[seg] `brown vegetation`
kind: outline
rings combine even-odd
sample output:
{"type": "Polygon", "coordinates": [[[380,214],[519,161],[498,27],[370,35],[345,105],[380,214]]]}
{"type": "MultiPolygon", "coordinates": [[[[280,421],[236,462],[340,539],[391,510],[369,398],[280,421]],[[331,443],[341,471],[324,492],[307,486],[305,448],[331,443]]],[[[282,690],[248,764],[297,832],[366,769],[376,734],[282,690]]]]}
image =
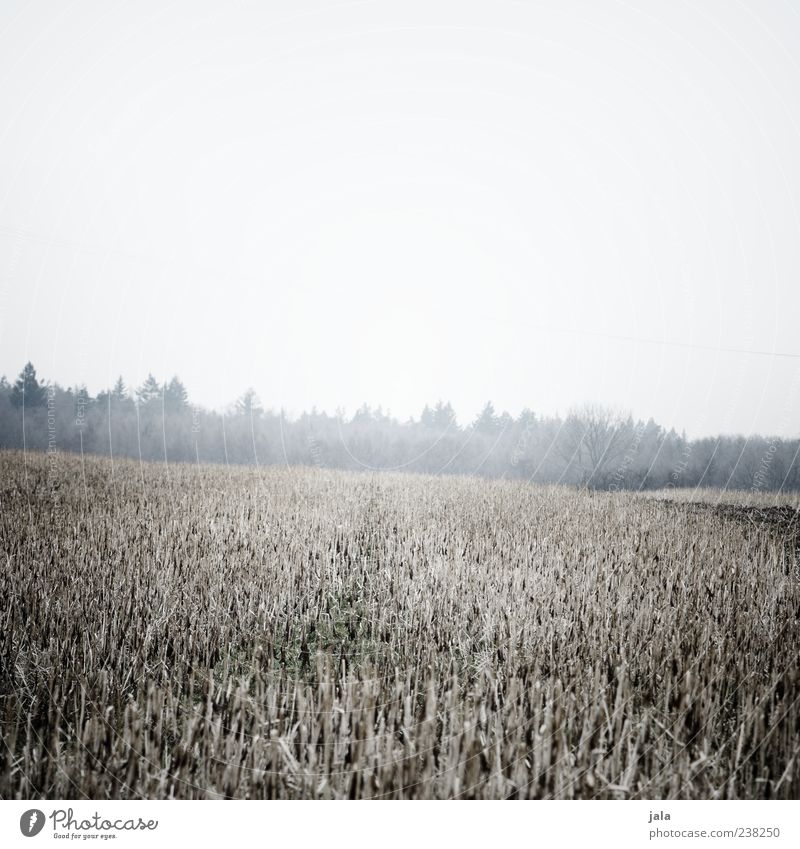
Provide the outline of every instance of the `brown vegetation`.
{"type": "Polygon", "coordinates": [[[309,470],[142,465],[101,459],[0,453],[0,542],[3,553],[0,670],[0,793],[3,797],[98,798],[331,798],[796,798],[800,789],[798,678],[800,591],[795,551],[770,527],[626,493],[593,493],[514,482],[309,470]]]}

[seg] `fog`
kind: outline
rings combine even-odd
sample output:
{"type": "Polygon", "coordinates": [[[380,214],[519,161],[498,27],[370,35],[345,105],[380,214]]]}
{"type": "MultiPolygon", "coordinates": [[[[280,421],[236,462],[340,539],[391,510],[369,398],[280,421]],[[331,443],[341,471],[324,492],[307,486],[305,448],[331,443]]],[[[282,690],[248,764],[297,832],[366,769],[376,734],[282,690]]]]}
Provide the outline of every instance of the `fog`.
{"type": "Polygon", "coordinates": [[[98,393],[122,374],[132,388],[149,374],[180,375],[194,402],[219,411],[252,385],[265,407],[296,417],[313,407],[330,412],[380,405],[401,422],[442,398],[451,401],[461,426],[471,423],[489,398],[498,411],[556,416],[591,400],[697,437],[722,433],[797,435],[800,404],[798,159],[800,18],[789,3],[441,2],[368,3],[145,3],[3,4],[0,20],[0,368],[12,381],[28,359],[50,380],[98,393]]]}

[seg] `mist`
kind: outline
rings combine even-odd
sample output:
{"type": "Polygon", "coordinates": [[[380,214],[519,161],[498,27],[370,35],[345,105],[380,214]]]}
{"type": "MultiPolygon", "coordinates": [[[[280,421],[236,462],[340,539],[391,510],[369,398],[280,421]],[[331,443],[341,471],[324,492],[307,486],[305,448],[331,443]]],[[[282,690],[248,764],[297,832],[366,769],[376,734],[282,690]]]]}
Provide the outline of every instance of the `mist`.
{"type": "Polygon", "coordinates": [[[531,809],[507,808],[499,818],[470,814],[469,801],[535,801],[535,836],[544,845],[638,848],[648,840],[786,836],[800,829],[800,561],[800,7],[785,0],[380,0],[48,2],[0,4],[0,506],[0,809],[20,842],[47,828],[55,838],[107,839],[121,830],[147,831],[150,844],[261,845],[265,840],[360,849],[387,835],[394,845],[515,846],[531,840],[531,809]],[[301,817],[288,801],[428,800],[425,810],[368,806],[301,817]]]}
{"type": "Polygon", "coordinates": [[[252,385],[266,406],[296,418],[313,408],[351,416],[365,403],[405,421],[440,398],[450,401],[465,427],[489,400],[516,419],[526,407],[555,418],[591,401],[697,438],[720,434],[796,436],[800,375],[795,322],[800,306],[797,195],[798,66],[799,18],[789,6],[709,3],[699,7],[642,3],[396,3],[337,5],[304,2],[291,5],[240,3],[224,11],[205,3],[139,4],[132,8],[85,2],[58,11],[7,2],[0,39],[0,269],[0,368],[11,381],[28,359],[60,385],[108,389],[120,373],[135,387],[150,373],[181,375],[197,404],[218,411],[252,385]]]}

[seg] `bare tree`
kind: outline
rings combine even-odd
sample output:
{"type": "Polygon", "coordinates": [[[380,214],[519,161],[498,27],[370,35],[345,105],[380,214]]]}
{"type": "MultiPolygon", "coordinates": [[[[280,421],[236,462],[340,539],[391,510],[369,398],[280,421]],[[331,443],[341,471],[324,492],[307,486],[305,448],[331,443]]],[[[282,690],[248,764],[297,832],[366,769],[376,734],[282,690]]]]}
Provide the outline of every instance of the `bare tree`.
{"type": "Polygon", "coordinates": [[[615,471],[622,463],[626,453],[633,445],[634,429],[632,420],[608,408],[593,404],[587,404],[569,413],[561,431],[558,449],[565,462],[577,470],[580,484],[588,488],[602,488],[607,486],[615,471]]]}

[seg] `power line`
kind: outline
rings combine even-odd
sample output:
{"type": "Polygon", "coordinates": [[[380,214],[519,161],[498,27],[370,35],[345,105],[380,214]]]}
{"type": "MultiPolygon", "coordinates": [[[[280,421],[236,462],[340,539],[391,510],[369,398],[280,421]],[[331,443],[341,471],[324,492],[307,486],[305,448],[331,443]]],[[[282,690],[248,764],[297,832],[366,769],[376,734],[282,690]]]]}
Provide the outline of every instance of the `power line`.
{"type": "Polygon", "coordinates": [[[528,328],[546,332],[599,337],[634,343],[702,350],[718,353],[735,353],[747,355],[777,357],[793,359],[800,359],[800,353],[739,348],[728,346],[717,346],[694,343],[610,333],[605,331],[563,327],[548,325],[531,324],[526,322],[510,321],[509,323],[519,324],[528,328]]]}
{"type": "MultiPolygon", "coordinates": [[[[585,336],[591,336],[638,344],[644,344],[687,349],[701,350],[716,353],[730,353],[757,356],[776,357],[790,359],[800,359],[800,353],[741,348],[729,346],[717,346],[695,343],[611,333],[605,331],[537,324],[512,320],[499,319],[504,323],[513,323],[543,332],[585,336]]],[[[99,246],[85,244],[66,239],[55,239],[28,230],[0,225],[0,234],[48,246],[68,248],[85,253],[100,255],[116,255],[129,260],[150,262],[167,265],[172,263],[166,258],[116,249],[105,249],[99,246]]],[[[190,266],[195,264],[189,261],[190,266]]]]}

